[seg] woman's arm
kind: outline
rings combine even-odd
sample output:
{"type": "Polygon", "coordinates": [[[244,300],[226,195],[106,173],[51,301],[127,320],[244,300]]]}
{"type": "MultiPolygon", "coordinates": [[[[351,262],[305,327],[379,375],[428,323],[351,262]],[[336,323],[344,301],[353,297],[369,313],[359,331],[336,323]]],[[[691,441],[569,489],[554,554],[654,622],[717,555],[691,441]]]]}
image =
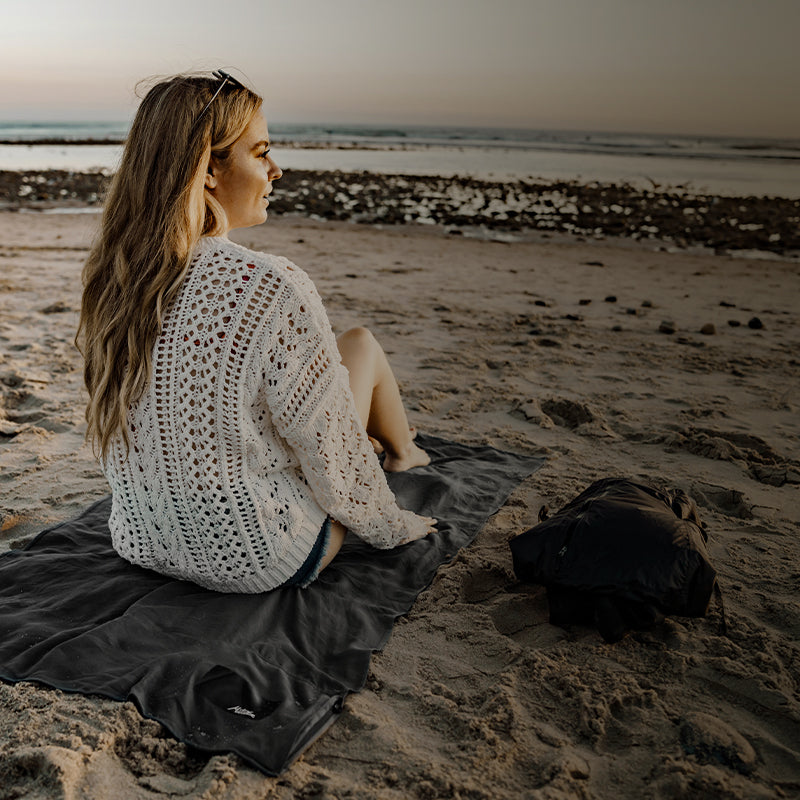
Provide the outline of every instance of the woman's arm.
{"type": "Polygon", "coordinates": [[[425,535],[430,529],[430,521],[398,507],[359,416],[350,387],[348,372],[342,364],[336,341],[320,297],[309,278],[295,267],[287,271],[276,306],[280,309],[277,320],[273,320],[265,366],[266,395],[274,426],[292,447],[317,501],[333,518],[376,547],[390,548],[425,535]]]}

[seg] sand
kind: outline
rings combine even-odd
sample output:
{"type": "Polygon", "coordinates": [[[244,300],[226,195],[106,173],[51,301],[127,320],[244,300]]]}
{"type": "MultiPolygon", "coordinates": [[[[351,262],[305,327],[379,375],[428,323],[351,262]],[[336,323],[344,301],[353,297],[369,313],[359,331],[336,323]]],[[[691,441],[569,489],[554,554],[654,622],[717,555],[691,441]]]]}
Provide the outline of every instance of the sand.
{"type": "MultiPolygon", "coordinates": [[[[365,691],[350,697],[340,718],[280,779],[267,778],[228,754],[205,758],[172,739],[158,723],[142,719],[132,705],[26,685],[0,685],[0,798],[386,798],[576,798],[791,797],[800,794],[800,601],[800,501],[800,419],[797,415],[800,276],[795,263],[659,250],[654,243],[580,241],[554,235],[516,243],[475,240],[423,226],[374,227],[346,223],[280,219],[233,236],[243,244],[286,255],[304,267],[316,281],[337,331],[366,323],[391,355],[414,426],[437,435],[547,456],[545,467],[522,484],[471,545],[441,570],[373,662],[365,691]],[[674,619],[608,646],[593,629],[549,625],[545,591],[515,580],[507,541],[534,524],[542,503],[556,509],[598,477],[624,475],[659,486],[683,488],[696,499],[710,535],[710,551],[724,593],[729,636],[721,636],[716,605],[703,620],[674,619]]],[[[79,273],[97,218],[94,214],[4,213],[0,226],[0,549],[21,546],[43,527],[71,517],[108,490],[84,439],[81,361],[72,344],[80,298],[79,273]]]]}

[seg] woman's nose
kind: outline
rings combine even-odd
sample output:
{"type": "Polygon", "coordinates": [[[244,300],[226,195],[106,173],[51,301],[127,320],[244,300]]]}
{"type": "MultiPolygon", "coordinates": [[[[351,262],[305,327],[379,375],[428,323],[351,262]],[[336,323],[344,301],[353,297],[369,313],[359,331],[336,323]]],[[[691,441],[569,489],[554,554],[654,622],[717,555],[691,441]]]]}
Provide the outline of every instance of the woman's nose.
{"type": "Polygon", "coordinates": [[[274,161],[270,156],[269,161],[269,166],[268,177],[270,181],[274,181],[280,179],[282,176],[282,171],[278,165],[274,161]]]}

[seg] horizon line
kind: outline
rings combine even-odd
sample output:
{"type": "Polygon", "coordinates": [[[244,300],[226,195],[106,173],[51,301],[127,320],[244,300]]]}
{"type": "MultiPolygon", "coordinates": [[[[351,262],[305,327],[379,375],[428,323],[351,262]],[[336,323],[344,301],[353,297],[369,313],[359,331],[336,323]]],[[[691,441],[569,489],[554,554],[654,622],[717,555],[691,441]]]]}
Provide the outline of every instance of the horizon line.
{"type": "MultiPolygon", "coordinates": [[[[337,122],[298,120],[276,121],[270,124],[277,126],[309,126],[332,130],[341,127],[359,127],[370,130],[385,130],[395,128],[400,134],[409,129],[442,129],[488,131],[515,131],[537,133],[601,134],[636,136],[672,136],[686,138],[735,139],[761,139],[773,141],[785,141],[800,142],[800,137],[758,133],[740,133],[730,134],[689,132],[673,130],[651,130],[623,129],[608,127],[590,127],[549,126],[535,127],[527,125],[510,124],[500,125],[439,123],[429,122],[387,122],[341,121],[337,122]]],[[[23,125],[34,127],[53,125],[71,126],[116,125],[128,127],[132,120],[123,118],[83,119],[67,118],[29,119],[18,117],[4,119],[0,116],[0,126],[23,125]]]]}

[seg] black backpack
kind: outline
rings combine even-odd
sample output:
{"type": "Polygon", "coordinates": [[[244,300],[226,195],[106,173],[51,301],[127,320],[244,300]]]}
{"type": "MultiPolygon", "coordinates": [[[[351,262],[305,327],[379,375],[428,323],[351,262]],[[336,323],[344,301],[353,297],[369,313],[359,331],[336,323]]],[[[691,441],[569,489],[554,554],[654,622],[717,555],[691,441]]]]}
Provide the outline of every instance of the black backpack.
{"type": "Polygon", "coordinates": [[[680,490],[666,492],[625,479],[609,478],[597,481],[550,518],[544,506],[539,516],[540,523],[511,541],[514,570],[520,580],[546,586],[552,624],[595,624],[606,642],[619,641],[629,630],[647,628],[669,615],[698,617],[706,614],[717,579],[706,550],[707,536],[693,500],[680,490]]]}

